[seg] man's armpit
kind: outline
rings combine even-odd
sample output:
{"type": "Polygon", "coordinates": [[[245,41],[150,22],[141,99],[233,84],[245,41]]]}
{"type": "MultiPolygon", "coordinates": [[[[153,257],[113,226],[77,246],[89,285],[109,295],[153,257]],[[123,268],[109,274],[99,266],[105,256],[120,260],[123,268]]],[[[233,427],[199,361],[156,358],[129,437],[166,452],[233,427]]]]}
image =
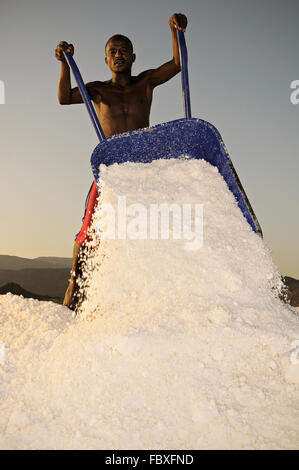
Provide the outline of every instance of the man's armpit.
{"type": "Polygon", "coordinates": [[[90,82],[86,84],[86,88],[88,92],[90,99],[94,101],[95,102],[99,102],[101,101],[100,88],[101,82],[97,81],[93,82],[90,82]]]}
{"type": "Polygon", "coordinates": [[[83,100],[80,91],[78,87],[76,87],[71,89],[70,99],[70,103],[67,104],[78,104],[83,103],[83,100]]]}
{"type": "Polygon", "coordinates": [[[140,73],[137,77],[137,82],[141,82],[144,81],[148,82],[148,84],[150,83],[152,74],[155,70],[156,69],[149,69],[140,73]]]}

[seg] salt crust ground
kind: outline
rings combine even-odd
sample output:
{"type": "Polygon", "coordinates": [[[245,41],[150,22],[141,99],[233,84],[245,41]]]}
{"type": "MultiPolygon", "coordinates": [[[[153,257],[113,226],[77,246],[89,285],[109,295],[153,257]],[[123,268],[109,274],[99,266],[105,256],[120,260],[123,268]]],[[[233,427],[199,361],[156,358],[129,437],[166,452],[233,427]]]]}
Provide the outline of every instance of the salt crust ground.
{"type": "MultiPolygon", "coordinates": [[[[68,309],[53,303],[27,299],[9,294],[0,297],[0,449],[295,449],[299,449],[299,370],[296,340],[299,340],[299,309],[292,309],[277,298],[279,275],[268,250],[258,236],[252,232],[219,174],[205,162],[190,162],[183,160],[144,165],[129,164],[101,169],[103,186],[101,201],[116,204],[116,195],[126,194],[128,205],[136,200],[144,204],[155,201],[195,203],[204,203],[204,245],[196,253],[182,250],[182,241],[101,240],[101,249],[92,252],[91,267],[87,280],[89,291],[79,316],[74,319],[68,309]]],[[[102,217],[99,212],[94,224],[102,217]]]]}

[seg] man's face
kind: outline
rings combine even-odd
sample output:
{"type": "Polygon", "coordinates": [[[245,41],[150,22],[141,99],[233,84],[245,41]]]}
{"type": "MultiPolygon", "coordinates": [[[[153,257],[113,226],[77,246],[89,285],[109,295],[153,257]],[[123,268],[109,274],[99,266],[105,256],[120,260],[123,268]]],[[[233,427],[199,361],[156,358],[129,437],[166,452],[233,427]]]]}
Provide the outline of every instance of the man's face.
{"type": "Polygon", "coordinates": [[[112,72],[123,72],[131,70],[132,65],[135,59],[135,55],[131,50],[129,43],[127,41],[120,39],[113,39],[108,42],[106,49],[106,54],[105,61],[109,67],[112,72]]]}

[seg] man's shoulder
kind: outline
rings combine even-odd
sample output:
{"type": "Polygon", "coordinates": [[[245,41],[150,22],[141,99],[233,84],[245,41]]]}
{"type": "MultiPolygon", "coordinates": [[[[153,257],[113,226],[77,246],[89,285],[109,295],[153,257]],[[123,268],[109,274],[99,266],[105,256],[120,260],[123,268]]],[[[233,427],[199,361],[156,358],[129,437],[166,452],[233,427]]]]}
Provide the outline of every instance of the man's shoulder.
{"type": "Polygon", "coordinates": [[[102,81],[96,80],[98,81],[94,81],[86,83],[86,87],[90,89],[98,89],[105,86],[109,83],[109,79],[108,81],[102,81]]]}
{"type": "Polygon", "coordinates": [[[92,99],[97,102],[101,101],[101,96],[104,91],[110,88],[110,86],[111,80],[104,81],[100,81],[99,80],[95,81],[86,83],[86,87],[91,99],[92,99]]]}
{"type": "Polygon", "coordinates": [[[108,85],[109,87],[108,82],[99,81],[95,81],[89,82],[85,84],[86,88],[91,99],[95,102],[99,103],[101,100],[101,96],[105,86],[106,88],[108,85]]]}
{"type": "Polygon", "coordinates": [[[154,69],[150,69],[146,70],[140,73],[136,78],[136,79],[140,80],[149,78],[152,74],[154,71],[154,69]]]}

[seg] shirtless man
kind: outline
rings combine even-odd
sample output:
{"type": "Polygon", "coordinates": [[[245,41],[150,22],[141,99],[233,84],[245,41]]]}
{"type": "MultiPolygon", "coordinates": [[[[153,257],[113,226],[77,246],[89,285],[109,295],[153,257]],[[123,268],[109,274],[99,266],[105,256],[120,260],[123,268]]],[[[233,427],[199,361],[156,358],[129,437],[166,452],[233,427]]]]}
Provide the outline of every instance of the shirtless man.
{"type": "MultiPolygon", "coordinates": [[[[187,18],[181,13],[171,15],[169,22],[172,35],[173,58],[169,61],[157,68],[144,71],[137,76],[131,76],[132,66],[136,58],[131,41],[126,37],[118,34],[113,36],[108,40],[105,50],[106,54],[105,61],[112,73],[112,78],[106,82],[96,81],[85,84],[89,95],[94,104],[105,137],[149,126],[149,119],[153,90],[157,86],[164,83],[176,75],[180,70],[180,60],[176,29],[185,31],[187,24],[187,18]]],[[[70,281],[65,294],[63,305],[67,306],[72,309],[76,308],[77,299],[76,295],[76,279],[80,272],[80,258],[87,235],[87,229],[90,223],[97,195],[95,183],[91,191],[84,222],[81,230],[76,239],[73,252],[73,261],[70,281]]],[[[83,103],[81,95],[77,87],[71,89],[70,70],[62,52],[65,51],[74,54],[74,46],[61,40],[55,51],[56,58],[61,62],[61,70],[58,87],[58,97],[59,103],[65,105],[83,103]]]]}

